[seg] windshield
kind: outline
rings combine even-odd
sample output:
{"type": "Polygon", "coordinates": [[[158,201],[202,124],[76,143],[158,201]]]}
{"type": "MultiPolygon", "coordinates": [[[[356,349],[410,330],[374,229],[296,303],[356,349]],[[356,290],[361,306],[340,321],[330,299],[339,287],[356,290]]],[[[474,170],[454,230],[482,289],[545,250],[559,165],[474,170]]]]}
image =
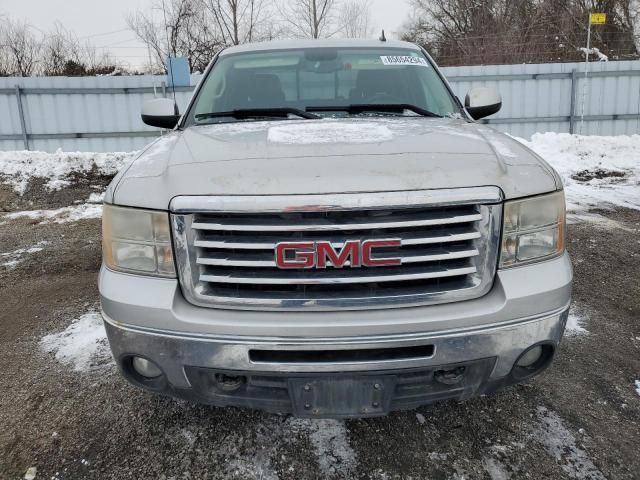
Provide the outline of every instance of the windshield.
{"type": "Polygon", "coordinates": [[[364,115],[413,115],[444,116],[460,112],[458,106],[429,61],[417,50],[398,48],[306,48],[301,49],[256,52],[221,55],[207,77],[186,120],[186,125],[278,118],[315,118],[319,116],[364,115]]]}

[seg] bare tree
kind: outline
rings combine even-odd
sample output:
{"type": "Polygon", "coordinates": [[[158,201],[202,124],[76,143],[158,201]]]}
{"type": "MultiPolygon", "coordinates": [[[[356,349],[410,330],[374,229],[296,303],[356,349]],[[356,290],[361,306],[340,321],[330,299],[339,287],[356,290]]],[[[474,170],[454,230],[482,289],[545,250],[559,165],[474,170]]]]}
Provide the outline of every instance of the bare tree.
{"type": "Polygon", "coordinates": [[[86,68],[87,75],[100,75],[111,74],[109,75],[121,74],[125,69],[118,61],[111,57],[111,55],[105,52],[98,52],[94,46],[87,42],[80,45],[81,51],[81,59],[86,68]]]}
{"type": "Polygon", "coordinates": [[[208,10],[215,21],[224,44],[229,45],[236,45],[257,40],[263,39],[269,30],[266,20],[268,13],[268,8],[263,0],[203,0],[206,9],[208,10]]]}
{"type": "Polygon", "coordinates": [[[164,6],[162,1],[156,0],[151,11],[140,11],[127,18],[127,23],[141,41],[146,44],[153,57],[151,67],[164,69],[165,62],[168,56],[184,56],[188,58],[192,70],[204,70],[210,60],[223,43],[218,34],[217,30],[206,14],[202,0],[169,0],[164,6]],[[153,9],[158,10],[161,21],[154,18],[153,9]],[[166,5],[166,12],[162,11],[166,5]]]}
{"type": "Polygon", "coordinates": [[[11,74],[10,69],[10,60],[9,53],[8,49],[5,44],[6,40],[6,18],[0,15],[0,77],[8,76],[11,74]]]}
{"type": "Polygon", "coordinates": [[[342,25],[341,33],[347,38],[366,38],[370,36],[372,32],[371,23],[371,0],[349,0],[342,4],[340,12],[340,17],[342,25]]]}
{"type": "Polygon", "coordinates": [[[339,29],[336,26],[335,9],[337,0],[285,0],[285,2],[279,5],[280,14],[282,18],[283,23],[287,25],[290,35],[300,38],[311,38],[316,39],[324,37],[330,37],[336,34],[339,29]]]}
{"type": "Polygon", "coordinates": [[[444,65],[478,64],[533,63],[563,61],[578,61],[583,58],[578,49],[585,46],[589,13],[595,11],[608,13],[607,25],[592,28],[592,45],[612,59],[637,57],[637,50],[634,44],[632,21],[632,14],[625,15],[625,10],[634,0],[412,0],[414,15],[412,22],[405,27],[403,38],[423,45],[444,65]]]}
{"type": "Polygon", "coordinates": [[[52,76],[63,75],[67,62],[73,60],[79,63],[79,53],[76,47],[77,44],[71,36],[60,24],[56,24],[55,29],[47,38],[44,42],[41,50],[42,58],[41,70],[43,74],[52,76]]]}
{"type": "Polygon", "coordinates": [[[0,49],[3,51],[1,59],[6,64],[3,68],[7,75],[30,76],[35,72],[37,66],[40,42],[29,26],[25,22],[13,21],[10,19],[2,20],[2,25],[0,28],[0,49]]]}
{"type": "Polygon", "coordinates": [[[53,31],[46,35],[41,47],[39,73],[46,76],[80,76],[112,73],[119,68],[110,56],[104,52],[98,53],[95,47],[88,42],[81,42],[73,33],[68,31],[60,24],[56,24],[53,31]]]}
{"type": "Polygon", "coordinates": [[[632,32],[634,44],[638,52],[640,53],[640,0],[630,0],[627,2],[620,2],[624,3],[618,7],[618,12],[626,27],[628,29],[632,32]]]}

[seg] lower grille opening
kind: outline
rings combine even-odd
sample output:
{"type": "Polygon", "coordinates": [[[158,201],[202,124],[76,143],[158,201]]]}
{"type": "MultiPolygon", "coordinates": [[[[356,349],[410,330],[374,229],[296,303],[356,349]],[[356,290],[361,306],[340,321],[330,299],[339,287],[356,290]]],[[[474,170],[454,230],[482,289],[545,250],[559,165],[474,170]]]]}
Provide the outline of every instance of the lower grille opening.
{"type": "Polygon", "coordinates": [[[338,289],[333,285],[300,285],[296,286],[282,285],[234,285],[210,283],[203,291],[210,295],[215,295],[233,298],[244,298],[248,296],[255,298],[269,298],[280,297],[295,300],[315,300],[330,299],[339,292],[341,297],[345,299],[351,298],[393,296],[398,296],[431,292],[435,293],[445,291],[461,290],[467,288],[472,288],[475,284],[466,276],[460,276],[437,279],[431,279],[400,282],[381,282],[364,284],[342,285],[338,289]]]}
{"type": "Polygon", "coordinates": [[[424,345],[411,347],[347,350],[325,350],[315,351],[301,350],[297,351],[289,350],[249,350],[249,357],[252,362],[263,363],[289,363],[296,364],[305,363],[309,364],[336,363],[357,363],[399,360],[406,360],[422,358],[429,358],[433,356],[435,349],[433,345],[424,345]]]}

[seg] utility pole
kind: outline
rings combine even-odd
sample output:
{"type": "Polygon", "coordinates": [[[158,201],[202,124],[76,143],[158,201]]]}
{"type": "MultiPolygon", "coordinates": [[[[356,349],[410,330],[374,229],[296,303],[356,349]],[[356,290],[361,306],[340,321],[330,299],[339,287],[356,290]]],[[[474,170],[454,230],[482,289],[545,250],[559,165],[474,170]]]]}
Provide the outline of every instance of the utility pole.
{"type": "Polygon", "coordinates": [[[589,56],[591,52],[590,42],[591,44],[591,29],[592,25],[598,25],[606,23],[606,14],[602,13],[589,13],[587,40],[586,49],[584,50],[585,56],[584,82],[582,92],[582,106],[581,111],[580,134],[583,134],[584,116],[586,101],[589,67],[589,56]]]}
{"type": "Polygon", "coordinates": [[[588,22],[588,30],[586,48],[584,51],[585,55],[584,80],[582,91],[581,119],[580,126],[580,134],[583,134],[584,116],[586,101],[586,95],[588,79],[589,61],[590,47],[591,33],[592,19],[592,15],[590,12],[588,22]]]}

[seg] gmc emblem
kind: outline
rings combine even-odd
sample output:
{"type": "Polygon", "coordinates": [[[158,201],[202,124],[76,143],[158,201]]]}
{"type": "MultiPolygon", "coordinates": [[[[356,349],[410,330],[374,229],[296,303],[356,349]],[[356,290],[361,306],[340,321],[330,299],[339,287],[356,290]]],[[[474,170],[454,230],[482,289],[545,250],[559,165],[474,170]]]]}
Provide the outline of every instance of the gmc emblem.
{"type": "Polygon", "coordinates": [[[401,265],[401,258],[381,258],[375,255],[375,249],[389,247],[401,247],[401,239],[386,239],[384,240],[352,240],[345,242],[342,248],[338,250],[328,241],[308,242],[282,242],[277,244],[275,252],[275,261],[278,268],[283,269],[300,269],[325,268],[330,265],[336,268],[341,268],[348,266],[352,268],[368,267],[396,266],[401,265]]]}

